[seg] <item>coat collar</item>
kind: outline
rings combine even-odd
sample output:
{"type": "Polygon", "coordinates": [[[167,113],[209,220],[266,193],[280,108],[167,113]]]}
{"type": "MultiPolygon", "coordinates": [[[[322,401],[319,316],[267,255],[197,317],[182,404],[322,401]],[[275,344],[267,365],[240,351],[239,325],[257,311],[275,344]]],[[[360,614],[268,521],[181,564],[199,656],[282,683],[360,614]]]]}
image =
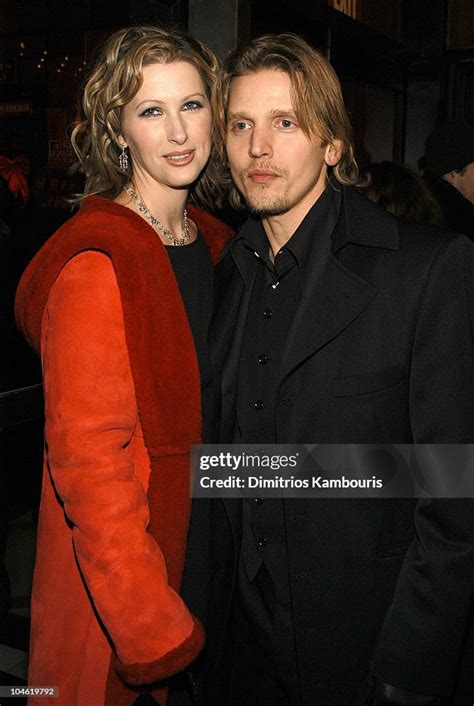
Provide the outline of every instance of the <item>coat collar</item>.
{"type": "MultiPolygon", "coordinates": [[[[394,216],[364,197],[353,187],[344,186],[332,180],[329,186],[341,192],[341,202],[338,221],[331,237],[331,252],[335,255],[349,243],[357,245],[394,250],[399,250],[399,234],[397,220],[394,216]]],[[[257,263],[254,254],[246,247],[244,242],[248,235],[255,227],[255,222],[253,218],[249,218],[243,226],[230,245],[230,251],[236,266],[240,273],[247,289],[251,288],[255,274],[257,263]]]]}
{"type": "Polygon", "coordinates": [[[353,187],[340,186],[335,188],[342,188],[342,201],[339,219],[332,237],[331,253],[335,254],[342,248],[349,243],[357,245],[395,250],[399,250],[399,234],[397,220],[393,215],[371,202],[363,196],[353,187]]]}
{"type": "Polygon", "coordinates": [[[399,250],[399,237],[397,219],[368,200],[351,187],[342,187],[342,200],[339,218],[331,238],[330,251],[324,259],[312,258],[309,267],[308,277],[309,285],[305,289],[297,314],[289,333],[280,371],[281,380],[303,361],[336,337],[355,320],[377,294],[377,288],[343,263],[339,254],[345,246],[352,245],[393,250],[399,250]]]}
{"type": "MultiPolygon", "coordinates": [[[[313,257],[308,264],[308,286],[304,287],[303,299],[290,331],[282,362],[281,380],[306,358],[316,352],[341,333],[363,310],[377,294],[377,288],[341,261],[342,251],[346,246],[353,245],[392,250],[399,250],[399,236],[397,219],[359,194],[355,188],[338,185],[334,187],[342,190],[342,201],[338,220],[324,258],[313,257]]],[[[225,365],[224,377],[228,372],[229,386],[237,365],[253,280],[256,272],[257,260],[250,250],[244,246],[240,233],[230,247],[232,258],[241,279],[245,285],[244,295],[234,279],[229,292],[228,271],[222,286],[227,288],[221,321],[221,338],[225,329],[230,328],[226,336],[234,340],[225,365]],[[238,317],[229,317],[229,307],[237,307],[238,317]],[[247,267],[239,267],[238,258],[247,257],[247,267]],[[229,303],[229,295],[234,297],[233,305],[229,303]]]]}

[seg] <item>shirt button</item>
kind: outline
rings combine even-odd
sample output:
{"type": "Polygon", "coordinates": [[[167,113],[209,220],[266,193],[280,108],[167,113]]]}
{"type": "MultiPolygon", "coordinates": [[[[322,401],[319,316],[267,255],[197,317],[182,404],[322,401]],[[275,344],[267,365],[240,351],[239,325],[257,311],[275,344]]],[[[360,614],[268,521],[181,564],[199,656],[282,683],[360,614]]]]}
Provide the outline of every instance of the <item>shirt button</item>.
{"type": "Polygon", "coordinates": [[[267,545],[268,541],[267,538],[263,537],[260,537],[257,542],[259,547],[262,548],[263,548],[267,545]]]}
{"type": "Polygon", "coordinates": [[[261,505],[263,503],[264,499],[263,497],[259,496],[255,498],[254,497],[254,501],[257,505],[261,505]]]}
{"type": "Polygon", "coordinates": [[[265,365],[270,359],[270,357],[264,354],[260,354],[258,358],[258,362],[262,365],[265,365]]]}
{"type": "Polygon", "coordinates": [[[263,401],[262,400],[258,400],[254,402],[254,407],[256,410],[260,410],[263,409],[264,405],[263,401]]]}
{"type": "Polygon", "coordinates": [[[273,313],[272,309],[268,308],[263,311],[263,317],[266,319],[270,319],[273,314],[273,313]]]}

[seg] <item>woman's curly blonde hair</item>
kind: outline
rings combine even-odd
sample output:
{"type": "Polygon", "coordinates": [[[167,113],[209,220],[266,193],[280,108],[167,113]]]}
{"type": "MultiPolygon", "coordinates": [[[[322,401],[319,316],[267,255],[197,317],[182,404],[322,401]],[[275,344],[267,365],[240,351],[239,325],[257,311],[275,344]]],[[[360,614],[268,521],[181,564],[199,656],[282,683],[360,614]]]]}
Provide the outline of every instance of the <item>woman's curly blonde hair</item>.
{"type": "MultiPolygon", "coordinates": [[[[158,26],[139,26],[117,31],[108,39],[98,57],[84,88],[82,101],[83,119],[76,123],[71,136],[71,141],[78,160],[77,169],[86,176],[84,192],[73,199],[77,204],[90,194],[100,194],[114,199],[131,178],[131,170],[129,165],[128,173],[121,170],[119,164],[120,149],[117,139],[121,131],[121,109],[131,101],[143,82],[142,70],[144,66],[157,63],[170,63],[174,61],[186,61],[196,68],[204,84],[207,94],[210,99],[218,68],[216,57],[205,45],[181,30],[162,28],[158,26]]],[[[192,188],[192,196],[196,202],[212,208],[219,193],[219,171],[212,153],[208,164],[192,188]]]]}

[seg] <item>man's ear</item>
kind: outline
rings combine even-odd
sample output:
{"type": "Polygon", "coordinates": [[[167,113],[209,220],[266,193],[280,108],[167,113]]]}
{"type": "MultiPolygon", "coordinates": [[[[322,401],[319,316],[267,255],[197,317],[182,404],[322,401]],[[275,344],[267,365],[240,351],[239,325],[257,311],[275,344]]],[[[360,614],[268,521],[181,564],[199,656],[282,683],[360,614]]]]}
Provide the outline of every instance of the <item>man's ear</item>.
{"type": "Polygon", "coordinates": [[[339,162],[341,158],[343,145],[341,140],[335,140],[326,146],[325,156],[324,158],[327,166],[335,166],[339,162]]]}

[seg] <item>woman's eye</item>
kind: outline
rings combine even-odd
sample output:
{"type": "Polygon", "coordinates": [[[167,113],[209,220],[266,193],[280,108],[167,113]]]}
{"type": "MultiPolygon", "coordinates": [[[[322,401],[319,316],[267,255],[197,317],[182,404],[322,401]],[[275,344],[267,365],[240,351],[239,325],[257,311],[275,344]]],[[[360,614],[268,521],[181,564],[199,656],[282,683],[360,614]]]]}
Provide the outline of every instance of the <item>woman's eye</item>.
{"type": "Polygon", "coordinates": [[[156,107],[149,107],[142,112],[141,115],[147,117],[159,115],[163,114],[162,113],[161,109],[160,109],[156,107]]]}
{"type": "Polygon", "coordinates": [[[184,104],[183,109],[186,110],[198,110],[202,108],[203,106],[201,102],[197,101],[189,101],[184,104]]]}

